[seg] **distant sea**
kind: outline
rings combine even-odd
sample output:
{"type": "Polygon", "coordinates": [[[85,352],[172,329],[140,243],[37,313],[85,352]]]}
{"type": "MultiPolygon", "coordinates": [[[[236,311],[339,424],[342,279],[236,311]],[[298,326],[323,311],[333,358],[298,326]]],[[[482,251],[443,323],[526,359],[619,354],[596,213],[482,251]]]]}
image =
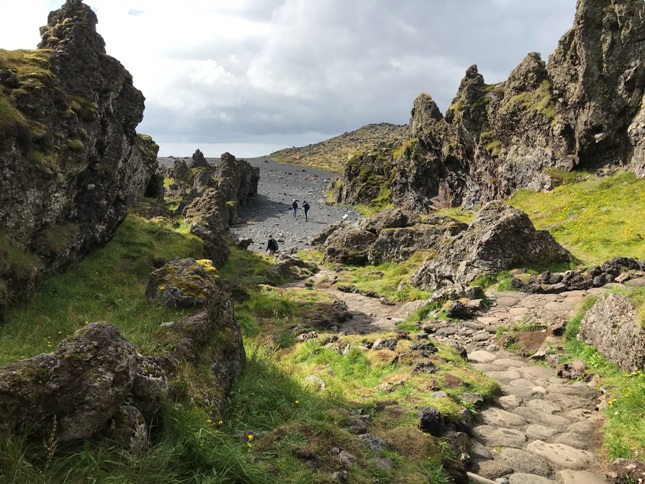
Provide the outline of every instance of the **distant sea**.
{"type": "Polygon", "coordinates": [[[228,152],[232,154],[237,158],[250,158],[264,156],[284,148],[284,145],[270,144],[252,144],[238,143],[220,144],[198,143],[159,143],[160,146],[159,157],[173,157],[177,158],[186,157],[191,157],[196,150],[200,149],[206,158],[219,158],[223,153],[228,152]]]}

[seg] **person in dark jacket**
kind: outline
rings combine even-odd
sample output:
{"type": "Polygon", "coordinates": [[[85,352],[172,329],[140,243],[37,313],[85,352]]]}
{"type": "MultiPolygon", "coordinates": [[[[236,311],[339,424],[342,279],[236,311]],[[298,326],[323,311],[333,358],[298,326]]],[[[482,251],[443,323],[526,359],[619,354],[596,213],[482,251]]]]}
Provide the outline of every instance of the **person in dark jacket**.
{"type": "Polygon", "coordinates": [[[303,206],[304,213],[305,217],[305,220],[308,221],[308,212],[310,208],[310,206],[307,201],[304,201],[303,206]]]}
{"type": "Polygon", "coordinates": [[[292,203],[292,208],[293,216],[295,219],[297,211],[299,207],[296,199],[294,199],[292,203]]]}
{"type": "Polygon", "coordinates": [[[267,247],[265,251],[269,251],[270,255],[275,255],[279,248],[277,241],[274,239],[272,235],[269,235],[267,247]]]}

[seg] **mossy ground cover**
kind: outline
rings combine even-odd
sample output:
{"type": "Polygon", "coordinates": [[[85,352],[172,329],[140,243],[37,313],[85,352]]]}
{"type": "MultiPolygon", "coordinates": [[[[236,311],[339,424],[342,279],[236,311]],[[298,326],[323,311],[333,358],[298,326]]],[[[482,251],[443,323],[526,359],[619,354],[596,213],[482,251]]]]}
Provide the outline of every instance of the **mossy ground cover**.
{"type": "MultiPolygon", "coordinates": [[[[344,267],[338,270],[334,269],[334,264],[324,264],[334,270],[337,285],[351,285],[362,291],[374,292],[393,301],[402,302],[428,298],[432,293],[416,288],[409,284],[409,278],[424,261],[426,255],[423,251],[419,251],[405,262],[388,262],[377,265],[369,265],[361,267],[344,267]]],[[[302,257],[312,258],[322,264],[322,254],[316,251],[307,251],[302,257]]]]}

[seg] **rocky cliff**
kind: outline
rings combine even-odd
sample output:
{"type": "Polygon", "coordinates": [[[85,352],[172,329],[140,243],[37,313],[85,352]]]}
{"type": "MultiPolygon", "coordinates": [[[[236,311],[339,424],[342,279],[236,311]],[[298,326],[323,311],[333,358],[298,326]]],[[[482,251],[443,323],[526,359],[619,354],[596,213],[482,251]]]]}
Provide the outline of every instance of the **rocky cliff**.
{"type": "Polygon", "coordinates": [[[37,50],[0,51],[0,310],[4,302],[29,293],[38,279],[69,264],[111,239],[130,208],[144,191],[156,169],[158,147],[149,137],[137,134],[135,128],[143,118],[144,96],[133,86],[132,77],[118,61],[106,54],[104,41],[96,31],[97,18],[93,11],[80,0],[69,0],[58,10],[50,13],[47,25],[41,28],[42,40],[37,50]]]}
{"type": "Polygon", "coordinates": [[[441,207],[462,205],[468,207],[508,196],[518,188],[549,189],[554,183],[551,175],[554,170],[595,170],[602,167],[615,166],[631,169],[639,176],[645,176],[645,104],[642,99],[645,88],[645,3],[641,0],[578,0],[573,28],[562,37],[556,50],[545,64],[538,53],[530,53],[511,73],[507,81],[497,84],[487,84],[475,65],[469,68],[448,111],[444,117],[429,94],[421,94],[414,102],[410,122],[410,139],[387,157],[370,155],[358,157],[348,164],[343,177],[334,187],[337,202],[365,203],[379,196],[389,195],[396,206],[422,212],[441,207]],[[386,184],[390,193],[382,192],[386,184]]]}

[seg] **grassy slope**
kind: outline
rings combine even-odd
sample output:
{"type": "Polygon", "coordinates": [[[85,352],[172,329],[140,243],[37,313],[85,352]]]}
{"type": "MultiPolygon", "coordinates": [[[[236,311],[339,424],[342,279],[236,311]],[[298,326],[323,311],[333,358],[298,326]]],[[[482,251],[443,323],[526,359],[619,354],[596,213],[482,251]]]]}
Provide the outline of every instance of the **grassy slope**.
{"type": "Polygon", "coordinates": [[[575,257],[586,264],[598,264],[616,256],[622,256],[645,259],[645,180],[636,178],[632,173],[622,173],[617,175],[602,178],[588,174],[577,175],[585,181],[576,182],[570,178],[550,193],[536,193],[525,190],[521,190],[512,197],[511,203],[528,214],[538,229],[548,230],[560,244],[571,251],[575,257]]]}

